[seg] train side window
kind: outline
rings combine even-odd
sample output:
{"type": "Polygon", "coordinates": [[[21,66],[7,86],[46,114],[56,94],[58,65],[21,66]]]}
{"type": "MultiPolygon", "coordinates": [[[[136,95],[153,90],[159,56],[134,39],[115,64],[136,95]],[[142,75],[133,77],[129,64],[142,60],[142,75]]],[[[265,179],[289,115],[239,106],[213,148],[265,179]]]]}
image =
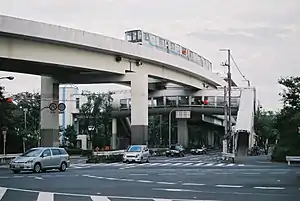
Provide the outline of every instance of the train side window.
{"type": "Polygon", "coordinates": [[[204,58],[200,57],[200,64],[203,68],[204,67],[203,63],[203,59],[204,58]]]}
{"type": "Polygon", "coordinates": [[[132,41],[135,42],[137,41],[137,32],[135,31],[133,32],[132,33],[132,41]]]}
{"type": "Polygon", "coordinates": [[[155,45],[156,44],[156,40],[154,35],[150,34],[150,42],[155,45]]]}
{"type": "Polygon", "coordinates": [[[142,42],[142,33],[139,29],[139,31],[137,31],[137,42],[142,42]]]}
{"type": "Polygon", "coordinates": [[[148,33],[144,33],[144,38],[147,42],[148,41],[150,40],[149,35],[148,33]]]}
{"type": "Polygon", "coordinates": [[[159,38],[160,37],[156,36],[155,35],[156,45],[159,46],[159,38]]]}
{"type": "Polygon", "coordinates": [[[187,49],[183,47],[181,49],[181,54],[182,54],[186,56],[187,54],[187,49]]]}
{"type": "Polygon", "coordinates": [[[180,45],[176,44],[175,49],[175,50],[179,55],[180,53],[180,49],[181,49],[180,45]]]}
{"type": "Polygon", "coordinates": [[[165,40],[160,38],[159,39],[159,46],[164,47],[165,47],[165,40]]]}
{"type": "Polygon", "coordinates": [[[174,51],[175,51],[175,44],[171,42],[171,46],[170,49],[174,51]]]}

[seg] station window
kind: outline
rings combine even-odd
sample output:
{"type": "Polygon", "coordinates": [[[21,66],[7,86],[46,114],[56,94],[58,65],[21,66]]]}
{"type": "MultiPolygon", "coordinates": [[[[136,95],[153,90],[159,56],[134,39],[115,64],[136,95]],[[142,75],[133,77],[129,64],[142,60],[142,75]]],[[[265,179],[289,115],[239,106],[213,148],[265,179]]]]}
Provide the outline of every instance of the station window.
{"type": "Polygon", "coordinates": [[[132,42],[136,42],[137,40],[137,33],[138,32],[134,31],[132,33],[132,42]]]}
{"type": "Polygon", "coordinates": [[[153,44],[156,44],[155,36],[151,34],[149,34],[150,38],[150,42],[153,44]]]}

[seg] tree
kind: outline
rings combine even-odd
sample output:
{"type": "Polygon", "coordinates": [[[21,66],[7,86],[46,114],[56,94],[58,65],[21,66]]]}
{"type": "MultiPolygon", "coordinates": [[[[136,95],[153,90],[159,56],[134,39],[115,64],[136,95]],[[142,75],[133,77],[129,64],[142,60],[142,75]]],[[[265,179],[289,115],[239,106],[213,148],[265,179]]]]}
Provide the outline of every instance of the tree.
{"type": "Polygon", "coordinates": [[[273,153],[272,157],[274,160],[285,161],[285,155],[300,155],[300,134],[299,130],[300,124],[300,77],[288,77],[286,78],[282,78],[279,80],[279,84],[283,85],[285,88],[281,94],[284,105],[283,107],[276,117],[275,122],[275,127],[278,131],[279,135],[279,141],[273,153]]]}
{"type": "Polygon", "coordinates": [[[73,125],[68,125],[66,129],[65,130],[65,141],[69,142],[69,147],[74,148],[76,147],[77,139],[77,135],[75,129],[73,125]]]}
{"type": "Polygon", "coordinates": [[[263,147],[264,147],[268,140],[268,144],[273,144],[276,142],[278,130],[275,128],[275,122],[276,114],[272,111],[262,111],[258,110],[255,116],[254,122],[255,120],[254,126],[255,132],[257,135],[257,145],[263,147]]]}
{"type": "Polygon", "coordinates": [[[17,133],[26,143],[26,148],[37,146],[40,135],[40,102],[41,97],[39,93],[22,92],[17,94],[13,95],[13,99],[16,104],[15,116],[14,119],[16,123],[15,127],[17,131],[17,133]]]}
{"type": "Polygon", "coordinates": [[[80,121],[80,125],[81,129],[84,133],[88,133],[94,147],[102,147],[110,144],[111,134],[111,121],[112,103],[113,99],[110,92],[108,93],[97,94],[95,93],[88,93],[87,98],[87,102],[80,107],[80,114],[84,117],[80,121]],[[89,131],[89,126],[93,126],[93,129],[89,131]]]}

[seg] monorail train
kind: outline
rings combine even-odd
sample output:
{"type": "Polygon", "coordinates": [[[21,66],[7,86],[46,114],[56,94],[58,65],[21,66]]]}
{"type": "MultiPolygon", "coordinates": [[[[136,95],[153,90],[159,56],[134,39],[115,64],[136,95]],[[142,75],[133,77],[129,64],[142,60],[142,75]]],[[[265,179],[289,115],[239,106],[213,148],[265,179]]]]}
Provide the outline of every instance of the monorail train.
{"type": "Polygon", "coordinates": [[[197,64],[205,68],[210,71],[212,71],[212,63],[206,59],[194,52],[182,46],[171,41],[153,34],[140,30],[131,30],[125,32],[125,40],[129,42],[141,44],[139,45],[146,45],[148,46],[157,48],[159,50],[164,51],[168,53],[180,56],[185,59],[197,64]]]}

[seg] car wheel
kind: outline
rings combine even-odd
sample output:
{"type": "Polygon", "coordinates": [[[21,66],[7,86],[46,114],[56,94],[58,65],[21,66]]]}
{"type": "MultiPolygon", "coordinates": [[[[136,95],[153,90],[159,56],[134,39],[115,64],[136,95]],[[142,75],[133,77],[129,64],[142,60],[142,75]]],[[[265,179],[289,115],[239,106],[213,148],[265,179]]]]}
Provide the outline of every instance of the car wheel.
{"type": "Polygon", "coordinates": [[[59,170],[63,172],[66,171],[67,167],[67,164],[64,162],[62,162],[60,167],[59,170]]]}
{"type": "Polygon", "coordinates": [[[41,171],[41,167],[40,163],[36,163],[34,166],[34,172],[36,173],[40,173],[41,171]]]}
{"type": "Polygon", "coordinates": [[[20,173],[20,170],[12,170],[14,174],[16,174],[20,173]]]}

